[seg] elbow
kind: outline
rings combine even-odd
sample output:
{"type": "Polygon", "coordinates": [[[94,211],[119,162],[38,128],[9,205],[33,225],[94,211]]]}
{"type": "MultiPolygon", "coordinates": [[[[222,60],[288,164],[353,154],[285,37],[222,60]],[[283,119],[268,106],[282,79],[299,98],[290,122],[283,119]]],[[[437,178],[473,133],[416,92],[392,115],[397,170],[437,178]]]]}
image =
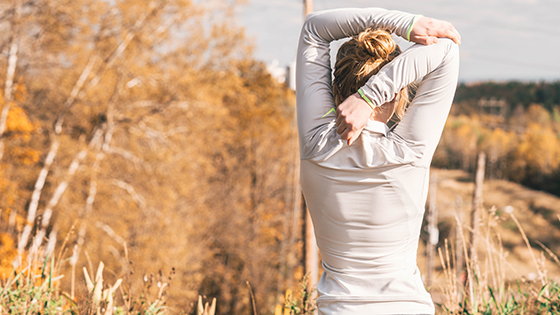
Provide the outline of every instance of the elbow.
{"type": "Polygon", "coordinates": [[[325,41],[320,35],[317,29],[317,25],[320,25],[321,14],[317,13],[310,13],[306,17],[302,27],[300,37],[300,41],[306,44],[311,45],[315,45],[325,41]]]}
{"type": "Polygon", "coordinates": [[[320,14],[317,12],[310,12],[305,18],[304,22],[304,26],[309,24],[312,23],[314,18],[320,14]]]}
{"type": "Polygon", "coordinates": [[[442,38],[444,39],[439,40],[444,42],[447,48],[447,56],[454,59],[459,59],[459,45],[452,40],[447,38],[442,38]]]}
{"type": "Polygon", "coordinates": [[[453,40],[447,38],[443,38],[439,40],[437,44],[442,45],[444,45],[445,49],[444,48],[445,53],[444,56],[443,63],[448,64],[456,64],[457,68],[458,67],[459,63],[459,45],[454,42],[453,40]]]}
{"type": "Polygon", "coordinates": [[[456,43],[450,40],[451,42],[450,54],[456,59],[459,60],[459,55],[460,57],[459,50],[459,44],[456,43]]]}
{"type": "Polygon", "coordinates": [[[319,14],[315,12],[311,12],[313,13],[308,14],[305,19],[302,28],[302,35],[305,35],[306,38],[313,37],[315,37],[314,36],[316,32],[315,30],[316,26],[315,27],[316,22],[316,18],[319,14]]]}
{"type": "Polygon", "coordinates": [[[309,13],[305,18],[304,22],[302,26],[302,32],[304,32],[308,33],[309,31],[313,26],[314,20],[313,22],[315,15],[316,17],[316,13],[309,13]]]}
{"type": "Polygon", "coordinates": [[[454,64],[458,71],[460,60],[459,45],[453,42],[451,44],[451,48],[448,54],[452,60],[453,65],[454,64]]]}

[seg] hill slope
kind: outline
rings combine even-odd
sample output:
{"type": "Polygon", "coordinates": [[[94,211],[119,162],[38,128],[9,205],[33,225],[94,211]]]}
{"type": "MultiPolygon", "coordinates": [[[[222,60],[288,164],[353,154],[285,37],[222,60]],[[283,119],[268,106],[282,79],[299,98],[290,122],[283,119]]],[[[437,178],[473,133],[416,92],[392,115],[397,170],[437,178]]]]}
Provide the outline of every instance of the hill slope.
{"type": "MultiPolygon", "coordinates": [[[[512,280],[520,278],[533,279],[537,276],[537,269],[519,230],[512,218],[504,209],[508,205],[514,208],[513,213],[523,228],[533,248],[533,252],[538,261],[542,259],[544,251],[538,243],[539,241],[557,255],[560,251],[560,198],[540,191],[532,190],[518,184],[502,180],[486,180],[484,184],[484,205],[485,213],[489,213],[495,207],[496,223],[493,227],[495,237],[491,240],[496,244],[501,239],[503,251],[501,255],[505,257],[505,278],[512,280]]],[[[455,246],[456,213],[461,209],[459,218],[462,214],[465,239],[469,239],[468,230],[470,223],[470,212],[472,208],[472,198],[474,187],[474,177],[463,171],[455,170],[432,169],[432,176],[437,175],[437,204],[439,215],[439,224],[440,234],[438,246],[444,246],[445,239],[455,246]],[[457,205],[457,199],[462,200],[462,206],[457,205]]],[[[436,259],[436,270],[432,294],[436,302],[441,302],[441,287],[445,285],[445,281],[442,269],[438,259],[436,259]]],[[[544,265],[548,277],[558,281],[560,274],[560,268],[545,251],[546,261],[544,265]]],[[[489,268],[487,261],[488,247],[483,238],[477,247],[479,258],[480,267],[482,271],[489,268]]],[[[419,247],[418,262],[421,271],[426,275],[425,242],[421,242],[419,247]]],[[[488,228],[487,224],[489,216],[485,214],[482,225],[488,228]]],[[[422,235],[425,241],[427,235],[422,235]]]]}

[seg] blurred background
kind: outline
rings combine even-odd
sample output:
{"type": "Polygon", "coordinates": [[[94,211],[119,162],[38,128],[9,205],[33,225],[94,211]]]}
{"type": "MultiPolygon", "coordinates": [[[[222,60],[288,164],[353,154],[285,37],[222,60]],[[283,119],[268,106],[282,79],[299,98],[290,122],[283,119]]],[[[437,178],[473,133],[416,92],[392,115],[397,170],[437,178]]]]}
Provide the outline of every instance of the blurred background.
{"type": "MultiPolygon", "coordinates": [[[[326,0],[313,0],[313,11],[346,8],[377,7],[423,15],[452,22],[462,36],[460,77],[460,81],[464,83],[493,80],[503,81],[512,80],[530,81],[549,80],[557,80],[560,75],[560,67],[556,61],[556,53],[560,48],[560,34],[556,29],[558,28],[557,13],[560,9],[560,2],[555,0],[471,0],[467,1],[453,0],[442,1],[434,0],[419,1],[409,0],[394,1],[388,0],[348,0],[344,1],[326,0]]],[[[296,49],[304,9],[301,1],[297,0],[274,1],[262,0],[252,0],[239,8],[240,22],[246,29],[246,34],[255,42],[255,57],[268,63],[276,59],[281,66],[285,66],[295,59],[296,49]]],[[[401,41],[403,48],[408,45],[401,41]]]]}
{"type": "MultiPolygon", "coordinates": [[[[196,313],[198,295],[205,301],[217,298],[216,314],[282,314],[285,301],[289,302],[288,314],[310,314],[307,308],[285,296],[286,291],[298,292],[306,267],[305,212],[299,189],[298,153],[295,124],[295,92],[289,87],[299,32],[305,14],[303,1],[165,0],[6,0],[0,3],[0,258],[0,308],[9,309],[8,292],[22,283],[14,281],[21,272],[35,290],[42,290],[46,272],[62,275],[41,296],[42,306],[56,305],[54,313],[95,311],[97,307],[109,313],[146,313],[152,305],[156,313],[196,313]],[[105,263],[104,284],[119,284],[108,296],[96,298],[83,273],[83,266],[91,279],[100,262],[105,263]]],[[[451,21],[462,34],[460,80],[452,112],[435,156],[430,201],[417,260],[440,312],[457,314],[459,309],[505,309],[513,295],[535,306],[542,287],[554,302],[553,285],[559,276],[560,226],[560,68],[556,56],[560,46],[557,17],[560,3],[552,0],[418,1],[351,1],[315,0],[313,10],[373,6],[405,11],[451,21]],[[522,283],[516,294],[508,290],[516,283],[522,283]],[[482,303],[498,296],[493,304],[482,303]]],[[[32,306],[30,295],[20,295],[24,310],[32,306]]]]}

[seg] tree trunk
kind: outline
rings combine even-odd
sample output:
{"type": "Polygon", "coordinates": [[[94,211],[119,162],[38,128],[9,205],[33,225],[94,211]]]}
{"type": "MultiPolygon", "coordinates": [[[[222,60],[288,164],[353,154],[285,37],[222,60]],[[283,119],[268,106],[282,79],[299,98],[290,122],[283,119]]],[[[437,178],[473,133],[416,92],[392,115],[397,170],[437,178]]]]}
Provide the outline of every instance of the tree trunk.
{"type": "Polygon", "coordinates": [[[478,157],[477,168],[475,180],[475,186],[473,195],[473,199],[471,217],[471,226],[472,230],[471,237],[471,242],[470,259],[474,267],[478,258],[476,248],[478,241],[478,235],[480,223],[480,212],[482,211],[483,197],[483,187],[485,171],[485,161],[486,157],[484,152],[479,152],[478,157]]]}
{"type": "Polygon", "coordinates": [[[15,12],[14,17],[12,20],[12,36],[9,53],[8,54],[8,63],[4,91],[4,105],[0,114],[0,161],[2,160],[4,152],[4,134],[6,127],[8,114],[13,97],[13,84],[18,57],[19,45],[19,38],[18,25],[21,14],[21,3],[18,3],[15,7],[15,12]]]}

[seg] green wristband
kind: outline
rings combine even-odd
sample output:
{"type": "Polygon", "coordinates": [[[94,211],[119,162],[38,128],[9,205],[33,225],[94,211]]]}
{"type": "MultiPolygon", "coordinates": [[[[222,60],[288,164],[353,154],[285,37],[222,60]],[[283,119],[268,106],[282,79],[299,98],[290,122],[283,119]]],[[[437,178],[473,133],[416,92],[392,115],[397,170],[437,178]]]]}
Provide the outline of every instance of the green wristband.
{"type": "Polygon", "coordinates": [[[336,110],[334,107],[332,108],[325,114],[320,118],[322,118],[326,117],[328,115],[332,112],[336,112],[336,110]]]}
{"type": "Polygon", "coordinates": [[[417,20],[421,17],[423,16],[419,15],[416,15],[413,19],[413,20],[408,29],[407,34],[407,38],[406,38],[410,43],[410,35],[414,25],[417,20]]]}
{"type": "Polygon", "coordinates": [[[361,88],[357,90],[360,95],[372,109],[375,109],[377,107],[363,92],[361,88]]]}

